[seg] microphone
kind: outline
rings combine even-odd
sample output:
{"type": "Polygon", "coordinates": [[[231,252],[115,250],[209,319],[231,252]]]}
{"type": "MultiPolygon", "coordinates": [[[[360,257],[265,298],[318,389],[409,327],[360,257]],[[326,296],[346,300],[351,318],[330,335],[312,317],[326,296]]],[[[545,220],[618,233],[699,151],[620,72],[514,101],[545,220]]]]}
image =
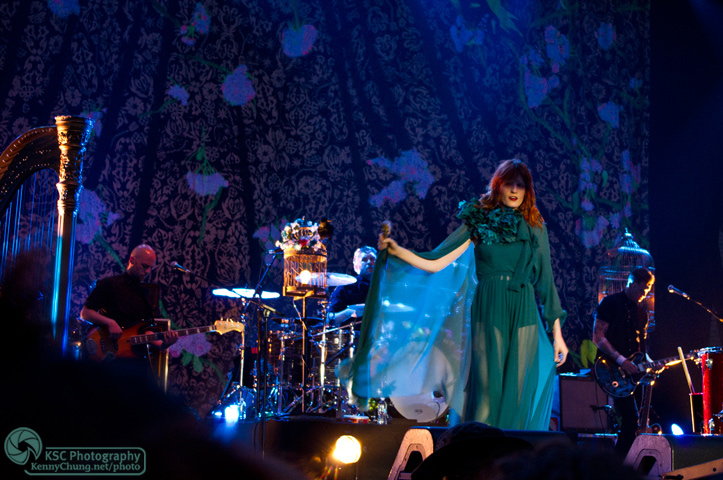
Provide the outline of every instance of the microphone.
{"type": "Polygon", "coordinates": [[[190,270],[189,270],[184,267],[180,265],[175,261],[174,261],[169,265],[174,269],[184,273],[191,273],[190,270]]]}
{"type": "Polygon", "coordinates": [[[268,250],[266,253],[268,255],[277,255],[283,253],[283,249],[280,247],[276,247],[278,248],[268,250]]]}
{"type": "Polygon", "coordinates": [[[678,289],[672,285],[668,285],[668,291],[669,293],[673,293],[681,296],[687,299],[690,299],[689,295],[686,293],[678,289]]]}

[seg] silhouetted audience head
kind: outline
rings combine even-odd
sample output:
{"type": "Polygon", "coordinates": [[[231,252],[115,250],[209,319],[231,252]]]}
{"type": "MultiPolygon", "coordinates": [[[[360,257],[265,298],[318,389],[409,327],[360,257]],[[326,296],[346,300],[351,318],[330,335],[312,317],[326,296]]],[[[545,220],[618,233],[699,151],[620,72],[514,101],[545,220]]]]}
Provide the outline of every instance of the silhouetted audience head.
{"type": "Polygon", "coordinates": [[[595,451],[568,444],[547,444],[539,447],[534,450],[500,460],[495,466],[493,476],[474,477],[480,479],[505,480],[640,480],[641,476],[633,469],[623,464],[622,460],[610,452],[595,451]]]}
{"type": "Polygon", "coordinates": [[[0,283],[0,319],[5,337],[13,339],[3,349],[3,353],[21,363],[26,356],[36,356],[42,351],[50,347],[52,333],[50,320],[51,292],[50,255],[46,249],[34,249],[19,253],[9,265],[0,283]]]}
{"type": "Polygon", "coordinates": [[[531,450],[532,446],[528,441],[519,438],[506,435],[504,431],[479,422],[464,422],[448,429],[437,440],[434,452],[422,462],[412,474],[412,480],[460,480],[483,479],[493,472],[493,466],[498,459],[518,452],[531,450]]]}

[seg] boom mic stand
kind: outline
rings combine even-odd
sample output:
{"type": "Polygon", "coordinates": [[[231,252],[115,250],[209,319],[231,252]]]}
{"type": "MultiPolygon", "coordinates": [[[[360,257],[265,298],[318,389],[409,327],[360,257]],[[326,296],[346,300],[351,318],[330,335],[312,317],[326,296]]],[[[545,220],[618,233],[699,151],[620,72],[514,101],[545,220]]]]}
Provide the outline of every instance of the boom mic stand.
{"type": "Polygon", "coordinates": [[[702,308],[708,312],[708,313],[719,321],[723,322],[723,318],[722,318],[716,313],[698,301],[692,298],[686,293],[678,289],[672,285],[669,285],[667,291],[671,293],[678,295],[688,300],[702,308]]]}

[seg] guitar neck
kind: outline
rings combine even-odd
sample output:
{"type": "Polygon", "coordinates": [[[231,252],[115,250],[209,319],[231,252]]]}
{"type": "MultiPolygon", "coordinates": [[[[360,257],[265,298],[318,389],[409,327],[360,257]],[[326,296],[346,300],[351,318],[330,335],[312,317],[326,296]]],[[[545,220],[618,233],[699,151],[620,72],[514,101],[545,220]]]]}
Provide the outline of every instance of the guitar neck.
{"type": "MultiPolygon", "coordinates": [[[[643,363],[639,363],[638,367],[641,372],[645,372],[648,368],[652,368],[655,370],[665,366],[669,363],[675,361],[681,361],[679,356],[674,357],[670,357],[651,362],[643,363]]],[[[694,357],[694,354],[690,353],[683,356],[686,360],[694,357]]]]}
{"type": "MultiPolygon", "coordinates": [[[[129,341],[131,345],[139,345],[149,343],[157,340],[161,340],[163,336],[163,331],[158,333],[152,333],[132,336],[129,341]]],[[[193,334],[210,332],[215,331],[215,325],[211,325],[209,326],[197,327],[175,330],[178,334],[179,337],[193,334]]]]}

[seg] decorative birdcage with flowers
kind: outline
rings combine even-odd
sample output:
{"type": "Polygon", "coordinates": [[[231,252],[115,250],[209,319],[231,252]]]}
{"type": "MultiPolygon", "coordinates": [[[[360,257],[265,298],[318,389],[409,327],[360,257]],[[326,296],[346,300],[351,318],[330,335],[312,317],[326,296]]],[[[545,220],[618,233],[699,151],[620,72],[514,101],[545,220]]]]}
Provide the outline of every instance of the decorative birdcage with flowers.
{"type": "Polygon", "coordinates": [[[284,296],[305,297],[322,297],[326,296],[327,280],[327,252],[325,243],[331,236],[333,229],[330,222],[324,218],[320,223],[309,222],[304,218],[300,218],[286,225],[281,233],[281,239],[275,243],[284,251],[284,283],[283,292],[284,296]]]}

